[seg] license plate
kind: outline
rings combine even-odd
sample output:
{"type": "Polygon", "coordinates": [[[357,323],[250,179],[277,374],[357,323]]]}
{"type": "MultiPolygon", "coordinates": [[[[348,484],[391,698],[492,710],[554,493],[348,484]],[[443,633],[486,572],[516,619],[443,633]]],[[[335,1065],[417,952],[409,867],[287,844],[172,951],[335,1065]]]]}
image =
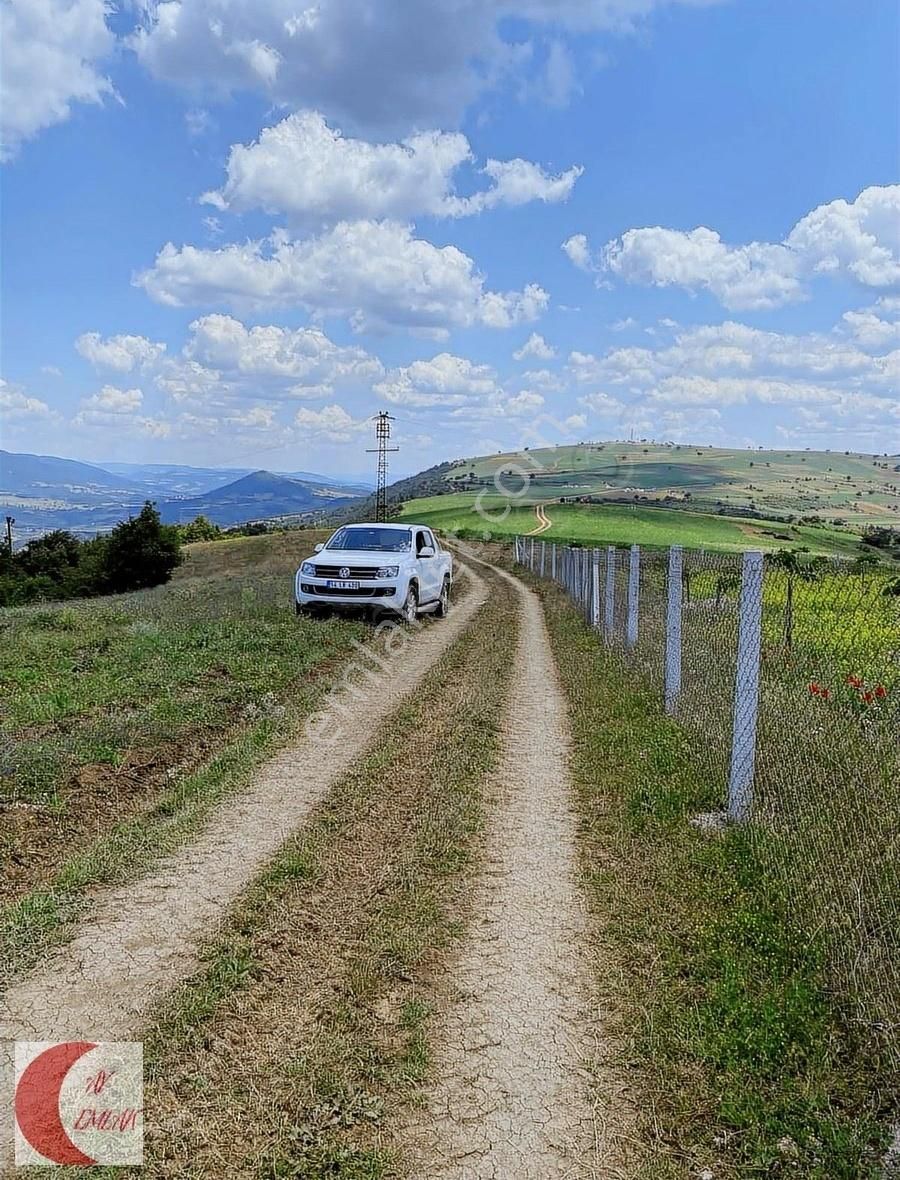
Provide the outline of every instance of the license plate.
{"type": "Polygon", "coordinates": [[[359,581],[341,580],[328,580],[326,584],[328,589],[343,590],[357,590],[361,587],[359,581]]]}

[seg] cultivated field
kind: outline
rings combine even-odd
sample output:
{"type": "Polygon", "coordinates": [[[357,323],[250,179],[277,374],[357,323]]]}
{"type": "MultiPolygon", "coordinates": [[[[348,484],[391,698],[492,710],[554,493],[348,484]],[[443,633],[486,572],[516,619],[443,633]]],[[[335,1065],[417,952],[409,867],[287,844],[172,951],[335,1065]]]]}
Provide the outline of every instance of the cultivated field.
{"type": "Polygon", "coordinates": [[[838,517],[854,525],[900,523],[900,457],[843,452],[738,450],[671,444],[605,442],[539,448],[460,461],[446,474],[449,486],[492,485],[496,472],[508,471],[507,485],[511,487],[523,476],[528,480],[531,499],[558,499],[561,495],[618,497],[638,495],[691,502],[703,510],[732,506],[780,516],[816,514],[830,518],[838,517]]]}
{"type": "MultiPolygon", "coordinates": [[[[544,540],[594,545],[635,543],[662,548],[673,544],[731,552],[755,547],[773,551],[781,548],[806,547],[813,553],[851,558],[859,556],[859,534],[826,526],[775,524],[771,521],[737,518],[669,508],[612,504],[604,506],[546,503],[542,508],[551,524],[539,534],[544,540]]],[[[510,537],[536,531],[540,523],[532,506],[520,506],[521,499],[511,501],[492,493],[463,492],[410,501],[404,504],[400,518],[420,520],[448,533],[478,536],[485,534],[510,537]],[[476,513],[476,501],[483,511],[476,513]]]]}

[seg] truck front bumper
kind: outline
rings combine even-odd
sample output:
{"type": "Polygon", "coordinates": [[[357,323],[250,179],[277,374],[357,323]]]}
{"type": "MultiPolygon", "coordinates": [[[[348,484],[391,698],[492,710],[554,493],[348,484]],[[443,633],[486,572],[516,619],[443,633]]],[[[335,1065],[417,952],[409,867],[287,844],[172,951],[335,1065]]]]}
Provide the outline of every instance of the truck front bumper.
{"type": "Polygon", "coordinates": [[[327,586],[327,580],[307,577],[297,580],[295,597],[297,604],[302,607],[313,607],[317,606],[351,610],[375,607],[387,611],[400,611],[403,606],[403,598],[396,584],[370,581],[361,581],[358,590],[334,589],[327,586]]]}

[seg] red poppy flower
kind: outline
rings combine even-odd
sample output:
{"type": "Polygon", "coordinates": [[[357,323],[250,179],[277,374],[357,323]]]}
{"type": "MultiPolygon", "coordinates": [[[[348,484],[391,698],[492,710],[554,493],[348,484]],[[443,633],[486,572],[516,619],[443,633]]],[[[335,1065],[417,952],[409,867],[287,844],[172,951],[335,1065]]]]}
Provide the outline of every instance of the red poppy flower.
{"type": "Polygon", "coordinates": [[[861,678],[855,675],[848,675],[845,682],[852,687],[859,689],[863,687],[863,682],[861,678]]]}
{"type": "Polygon", "coordinates": [[[819,684],[815,682],[813,682],[808,685],[809,691],[813,695],[819,695],[821,691],[819,684]]]}
{"type": "Polygon", "coordinates": [[[830,691],[827,687],[820,690],[820,696],[824,699],[829,699],[830,695],[830,691]]]}
{"type": "Polygon", "coordinates": [[[875,689],[874,692],[875,697],[882,699],[886,697],[887,693],[885,686],[879,684],[875,689]]]}
{"type": "Polygon", "coordinates": [[[861,695],[861,699],[867,704],[871,704],[874,700],[874,696],[871,691],[867,691],[861,695]]]}

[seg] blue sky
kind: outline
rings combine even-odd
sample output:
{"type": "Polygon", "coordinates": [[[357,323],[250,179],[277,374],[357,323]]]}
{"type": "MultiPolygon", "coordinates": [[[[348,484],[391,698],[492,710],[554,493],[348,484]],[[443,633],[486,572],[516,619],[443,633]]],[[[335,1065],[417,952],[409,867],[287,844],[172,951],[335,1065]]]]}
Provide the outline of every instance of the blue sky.
{"type": "Polygon", "coordinates": [[[724,0],[720,3],[611,0],[323,0],[143,0],[118,7],[95,0],[3,0],[3,188],[2,445],[81,458],[365,471],[370,415],[384,407],[395,413],[404,472],[447,458],[531,443],[634,436],[722,444],[900,450],[900,11],[892,0],[724,0]]]}

